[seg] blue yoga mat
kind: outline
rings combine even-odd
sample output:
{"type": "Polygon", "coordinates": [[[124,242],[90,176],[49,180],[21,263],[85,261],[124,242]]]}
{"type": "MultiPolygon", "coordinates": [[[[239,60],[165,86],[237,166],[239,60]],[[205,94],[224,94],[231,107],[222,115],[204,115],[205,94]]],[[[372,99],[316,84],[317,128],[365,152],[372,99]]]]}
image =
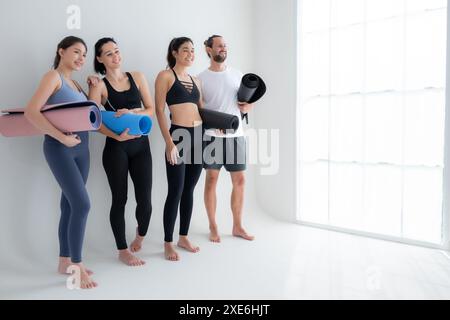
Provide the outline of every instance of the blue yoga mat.
{"type": "Polygon", "coordinates": [[[109,129],[115,133],[120,135],[125,129],[129,128],[128,134],[133,135],[147,135],[150,133],[152,126],[152,121],[150,117],[146,115],[130,114],[124,114],[119,117],[115,117],[115,112],[109,111],[102,111],[102,121],[105,126],[109,129]]]}

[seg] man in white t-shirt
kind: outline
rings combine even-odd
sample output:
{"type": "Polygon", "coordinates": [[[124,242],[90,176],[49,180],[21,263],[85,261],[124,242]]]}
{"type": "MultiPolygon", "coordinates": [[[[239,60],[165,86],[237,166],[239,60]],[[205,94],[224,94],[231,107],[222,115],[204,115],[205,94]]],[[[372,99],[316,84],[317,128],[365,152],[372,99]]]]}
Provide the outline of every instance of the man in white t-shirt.
{"type": "Polygon", "coordinates": [[[233,216],[233,235],[248,240],[253,240],[254,236],[248,234],[242,226],[242,216],[244,197],[245,178],[244,173],[246,166],[246,142],[243,130],[243,124],[241,113],[245,114],[252,109],[253,105],[237,102],[237,94],[243,74],[239,71],[232,69],[225,64],[227,56],[227,47],[223,37],[214,34],[204,42],[207,55],[210,59],[210,67],[197,76],[201,81],[203,100],[202,104],[204,108],[235,115],[240,119],[239,128],[234,132],[224,132],[213,129],[206,130],[204,148],[204,167],[206,171],[206,176],[204,198],[209,221],[210,237],[211,242],[220,242],[220,237],[216,221],[216,188],[220,170],[222,166],[230,173],[233,187],[231,195],[231,208],[233,216]]]}

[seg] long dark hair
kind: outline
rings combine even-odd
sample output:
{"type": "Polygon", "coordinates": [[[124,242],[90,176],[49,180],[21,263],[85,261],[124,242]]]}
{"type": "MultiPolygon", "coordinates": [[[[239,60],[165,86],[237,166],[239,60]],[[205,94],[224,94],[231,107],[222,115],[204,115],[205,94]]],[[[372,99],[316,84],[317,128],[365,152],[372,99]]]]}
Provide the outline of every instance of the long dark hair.
{"type": "Polygon", "coordinates": [[[113,42],[113,43],[117,44],[115,40],[113,38],[109,37],[105,37],[98,40],[95,45],[95,49],[94,66],[94,70],[98,73],[105,75],[106,73],[106,69],[103,63],[100,63],[97,59],[97,57],[100,57],[102,53],[102,49],[103,45],[109,42],[113,42]]]}
{"type": "Polygon", "coordinates": [[[178,51],[179,49],[184,43],[189,42],[193,45],[193,41],[190,38],[186,37],[179,37],[177,38],[173,38],[170,43],[168,49],[167,57],[168,67],[173,68],[176,64],[176,60],[172,52],[174,51],[178,51]]]}
{"type": "Polygon", "coordinates": [[[66,49],[77,43],[79,43],[83,44],[87,52],[87,47],[85,42],[81,38],[73,36],[67,36],[58,44],[56,52],[56,56],[55,56],[53,64],[53,68],[56,69],[59,65],[61,58],[59,51],[61,49],[66,49]]]}

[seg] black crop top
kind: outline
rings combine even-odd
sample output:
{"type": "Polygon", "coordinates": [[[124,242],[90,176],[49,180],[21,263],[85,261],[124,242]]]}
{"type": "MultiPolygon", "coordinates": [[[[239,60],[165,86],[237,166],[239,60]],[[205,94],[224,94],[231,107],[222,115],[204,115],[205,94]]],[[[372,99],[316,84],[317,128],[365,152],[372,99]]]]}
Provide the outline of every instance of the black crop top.
{"type": "Polygon", "coordinates": [[[116,111],[119,109],[125,108],[130,109],[141,108],[141,96],[139,90],[130,73],[126,72],[130,82],[130,89],[123,91],[116,91],[105,77],[103,80],[106,86],[108,94],[108,99],[104,106],[107,111],[116,111]]]}
{"type": "Polygon", "coordinates": [[[191,103],[198,104],[200,97],[200,93],[196,85],[191,76],[190,77],[192,82],[180,81],[177,76],[177,75],[173,69],[172,70],[175,76],[175,81],[172,86],[167,93],[166,98],[166,102],[168,106],[176,104],[187,103],[191,103]]]}

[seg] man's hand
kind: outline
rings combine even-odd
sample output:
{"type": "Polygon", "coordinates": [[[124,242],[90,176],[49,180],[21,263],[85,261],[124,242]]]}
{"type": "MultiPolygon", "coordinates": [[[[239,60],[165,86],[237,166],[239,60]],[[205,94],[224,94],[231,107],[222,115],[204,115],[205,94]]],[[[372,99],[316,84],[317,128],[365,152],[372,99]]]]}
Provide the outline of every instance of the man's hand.
{"type": "Polygon", "coordinates": [[[245,114],[252,110],[254,106],[255,105],[243,102],[238,102],[238,106],[240,110],[243,114],[245,114]]]}

